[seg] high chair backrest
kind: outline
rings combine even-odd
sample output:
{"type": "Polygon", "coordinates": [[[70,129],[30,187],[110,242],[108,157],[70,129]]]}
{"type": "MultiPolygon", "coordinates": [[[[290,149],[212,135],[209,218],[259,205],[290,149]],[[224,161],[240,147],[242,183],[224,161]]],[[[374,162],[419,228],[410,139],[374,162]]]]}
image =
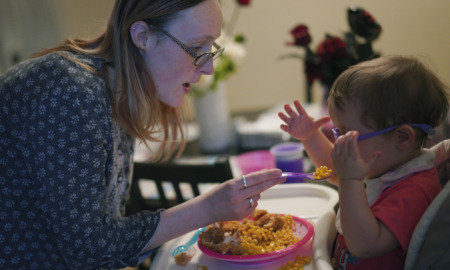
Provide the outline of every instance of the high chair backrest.
{"type": "Polygon", "coordinates": [[[450,269],[450,182],[448,181],[443,189],[428,207],[415,229],[409,245],[405,266],[405,270],[442,269],[450,269]]]}

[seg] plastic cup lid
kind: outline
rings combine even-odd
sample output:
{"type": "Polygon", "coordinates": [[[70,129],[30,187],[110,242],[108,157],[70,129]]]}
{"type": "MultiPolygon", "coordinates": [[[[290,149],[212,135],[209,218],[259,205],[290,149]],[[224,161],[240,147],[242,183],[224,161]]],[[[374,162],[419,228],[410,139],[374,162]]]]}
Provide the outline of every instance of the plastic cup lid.
{"type": "Polygon", "coordinates": [[[303,157],[303,152],[304,148],[302,144],[293,142],[291,143],[283,143],[275,145],[270,148],[270,153],[277,159],[288,159],[299,158],[303,157]]]}

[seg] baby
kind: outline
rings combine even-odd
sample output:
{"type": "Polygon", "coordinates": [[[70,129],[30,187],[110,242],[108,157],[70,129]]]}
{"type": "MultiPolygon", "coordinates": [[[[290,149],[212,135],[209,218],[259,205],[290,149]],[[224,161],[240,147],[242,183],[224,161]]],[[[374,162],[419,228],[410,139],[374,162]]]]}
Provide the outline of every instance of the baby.
{"type": "MultiPolygon", "coordinates": [[[[402,56],[385,56],[352,66],[338,77],[331,90],[328,101],[329,116],[315,120],[308,115],[298,101],[294,101],[295,111],[288,105],[285,106],[286,113],[279,113],[280,118],[286,123],[280,127],[295,138],[302,142],[314,165],[325,165],[337,172],[329,181],[338,187],[340,208],[336,219],[337,237],[333,256],[337,269],[403,269],[408,246],[413,230],[426,209],[442,188],[435,167],[435,152],[423,148],[428,137],[446,116],[449,108],[446,92],[447,88],[432,71],[416,59],[402,56]],[[331,119],[336,127],[333,131],[336,139],[335,143],[330,142],[319,129],[324,124],[331,119]]],[[[437,146],[434,150],[444,149],[448,142],[437,146]]],[[[441,161],[445,154],[436,160],[441,161]]]]}

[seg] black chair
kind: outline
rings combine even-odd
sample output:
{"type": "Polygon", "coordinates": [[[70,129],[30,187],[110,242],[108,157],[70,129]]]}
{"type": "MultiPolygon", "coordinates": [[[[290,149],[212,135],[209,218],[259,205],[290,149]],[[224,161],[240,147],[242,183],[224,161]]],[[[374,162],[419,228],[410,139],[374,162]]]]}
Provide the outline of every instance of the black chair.
{"type": "Polygon", "coordinates": [[[199,183],[219,183],[233,178],[231,167],[227,156],[218,156],[213,163],[190,164],[176,163],[175,162],[165,163],[135,162],[130,191],[130,197],[127,203],[127,214],[133,214],[143,210],[155,211],[161,208],[168,208],[181,203],[187,200],[183,195],[179,185],[182,183],[189,183],[194,196],[200,196],[199,183]],[[154,182],[158,192],[159,198],[155,199],[144,198],[141,192],[139,182],[143,180],[150,180],[154,182]],[[170,182],[176,195],[174,200],[167,197],[163,187],[163,182],[170,182]]]}

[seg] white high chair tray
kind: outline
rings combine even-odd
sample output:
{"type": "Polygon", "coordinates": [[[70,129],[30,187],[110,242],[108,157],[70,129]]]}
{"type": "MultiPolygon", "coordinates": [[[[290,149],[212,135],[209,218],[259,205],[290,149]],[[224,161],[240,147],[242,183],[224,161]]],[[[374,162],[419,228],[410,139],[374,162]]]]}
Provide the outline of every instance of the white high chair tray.
{"type": "MultiPolygon", "coordinates": [[[[332,269],[330,262],[330,251],[332,243],[336,233],[334,226],[334,217],[335,219],[334,207],[338,201],[338,195],[336,190],[319,184],[314,184],[303,183],[299,184],[283,184],[272,188],[261,194],[261,198],[258,202],[258,208],[267,210],[271,213],[277,213],[294,215],[309,220],[315,227],[315,235],[308,243],[300,247],[294,252],[268,264],[258,265],[257,269],[276,269],[290,260],[293,261],[296,255],[307,256],[312,256],[312,262],[304,267],[305,270],[310,269],[316,269],[325,270],[332,269]]],[[[254,266],[243,266],[232,264],[209,257],[201,252],[195,243],[196,253],[187,266],[183,266],[177,265],[171,255],[175,247],[188,241],[193,234],[193,231],[182,236],[172,240],[161,246],[152,263],[150,269],[153,270],[177,269],[181,270],[190,269],[196,269],[196,265],[204,265],[211,269],[217,270],[234,269],[243,269],[254,268],[254,266]]]]}

